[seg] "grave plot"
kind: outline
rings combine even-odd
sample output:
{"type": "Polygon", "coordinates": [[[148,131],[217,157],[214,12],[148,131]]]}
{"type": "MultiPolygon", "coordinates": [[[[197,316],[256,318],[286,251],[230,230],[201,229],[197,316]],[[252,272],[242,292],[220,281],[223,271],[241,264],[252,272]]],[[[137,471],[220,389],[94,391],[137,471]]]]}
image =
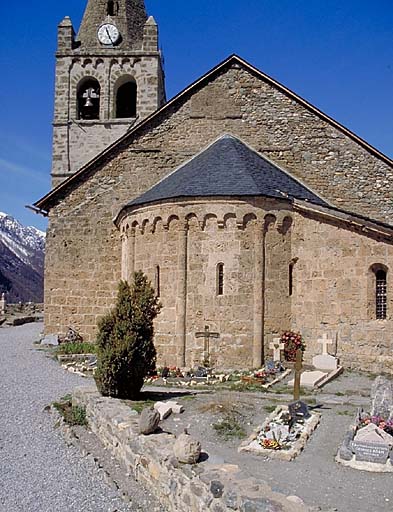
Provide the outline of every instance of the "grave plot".
{"type": "MultiPolygon", "coordinates": [[[[148,377],[145,381],[145,384],[163,385],[184,387],[195,386],[210,386],[222,384],[229,382],[234,385],[239,384],[249,384],[255,386],[260,386],[262,390],[270,388],[290,375],[291,370],[286,368],[281,361],[281,354],[284,349],[284,345],[279,338],[274,340],[270,345],[273,353],[272,358],[267,360],[264,367],[256,370],[244,371],[233,370],[224,372],[208,366],[197,366],[194,368],[182,369],[175,367],[169,367],[159,368],[156,375],[148,377]]],[[[196,337],[204,337],[205,343],[204,360],[208,361],[209,357],[209,340],[218,336],[220,334],[211,332],[207,326],[204,332],[196,333],[196,337]]]]}
{"type": "Polygon", "coordinates": [[[336,461],[344,465],[355,469],[373,472],[393,472],[393,384],[387,379],[381,376],[376,378],[371,393],[372,401],[371,412],[367,413],[360,409],[356,416],[354,424],[350,426],[339,449],[336,457],[336,461]]]}
{"type": "MultiPolygon", "coordinates": [[[[337,377],[343,372],[343,367],[339,365],[338,359],[328,353],[328,345],[332,345],[333,341],[327,337],[325,332],[322,338],[318,340],[318,343],[322,345],[322,354],[315,356],[312,361],[313,368],[302,373],[301,380],[301,386],[309,388],[322,388],[323,386],[337,377]]],[[[288,382],[288,386],[293,386],[294,382],[293,380],[288,382]]]]}
{"type": "Polygon", "coordinates": [[[309,410],[308,405],[299,400],[300,396],[300,387],[302,368],[302,350],[298,349],[296,355],[295,375],[294,386],[294,402],[287,405],[279,405],[265,421],[239,448],[239,452],[251,452],[255,454],[273,458],[277,458],[289,461],[293,460],[304,448],[310,436],[320,422],[321,414],[309,410]]]}

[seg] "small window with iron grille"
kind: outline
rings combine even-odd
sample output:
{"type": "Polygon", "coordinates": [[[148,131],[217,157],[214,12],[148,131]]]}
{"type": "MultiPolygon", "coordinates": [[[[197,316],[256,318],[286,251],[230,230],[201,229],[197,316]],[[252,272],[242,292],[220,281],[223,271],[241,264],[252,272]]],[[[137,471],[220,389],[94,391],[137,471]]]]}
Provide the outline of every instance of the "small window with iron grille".
{"type": "Polygon", "coordinates": [[[224,264],[220,262],[217,266],[217,292],[216,292],[218,296],[222,296],[224,293],[224,264]]]}
{"type": "Polygon", "coordinates": [[[387,315],[387,285],[386,272],[380,269],[375,272],[376,284],[376,319],[386,319],[387,315]]]}

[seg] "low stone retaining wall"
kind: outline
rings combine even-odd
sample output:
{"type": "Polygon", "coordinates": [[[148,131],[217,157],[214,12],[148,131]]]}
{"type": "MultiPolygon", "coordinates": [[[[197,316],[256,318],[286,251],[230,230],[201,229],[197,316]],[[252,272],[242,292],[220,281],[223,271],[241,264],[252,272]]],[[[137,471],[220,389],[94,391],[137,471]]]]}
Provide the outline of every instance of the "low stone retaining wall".
{"type": "Polygon", "coordinates": [[[91,429],[116,458],[124,463],[131,474],[162,501],[171,512],[193,512],[206,511],[217,512],[230,511],[253,512],[305,512],[311,510],[305,505],[293,502],[285,496],[274,492],[265,482],[244,476],[237,465],[211,463],[206,454],[205,461],[192,466],[179,464],[173,453],[174,435],[166,432],[161,432],[148,436],[138,434],[138,414],[122,401],[100,396],[96,389],[83,387],[75,390],[73,396],[73,404],[84,406],[91,429]]]}

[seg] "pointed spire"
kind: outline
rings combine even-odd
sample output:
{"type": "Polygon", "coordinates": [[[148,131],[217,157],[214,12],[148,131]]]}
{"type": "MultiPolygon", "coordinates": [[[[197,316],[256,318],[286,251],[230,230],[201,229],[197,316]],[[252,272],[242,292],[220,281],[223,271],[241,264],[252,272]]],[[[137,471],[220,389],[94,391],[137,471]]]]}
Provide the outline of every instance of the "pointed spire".
{"type": "Polygon", "coordinates": [[[143,31],[147,18],[144,0],[116,0],[112,1],[102,0],[88,0],[87,6],[81,24],[77,39],[80,43],[81,49],[89,49],[101,47],[97,37],[97,32],[99,27],[106,22],[115,24],[119,30],[121,35],[121,42],[118,46],[122,49],[142,49],[143,31]]]}

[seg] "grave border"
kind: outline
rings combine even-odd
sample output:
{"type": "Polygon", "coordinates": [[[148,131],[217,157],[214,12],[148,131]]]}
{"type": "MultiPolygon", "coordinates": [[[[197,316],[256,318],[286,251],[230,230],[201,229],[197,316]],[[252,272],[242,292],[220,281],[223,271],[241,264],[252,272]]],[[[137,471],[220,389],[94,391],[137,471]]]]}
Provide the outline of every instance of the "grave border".
{"type": "Polygon", "coordinates": [[[274,450],[261,448],[260,450],[250,447],[251,443],[256,440],[260,432],[283,411],[288,411],[288,406],[279,405],[265,420],[261,426],[254,430],[254,432],[242,443],[238,449],[238,452],[247,452],[256,455],[288,461],[294,460],[303,450],[312,434],[319,424],[322,416],[320,413],[311,412],[311,420],[306,423],[307,428],[293,444],[292,448],[289,450],[274,450]]]}

